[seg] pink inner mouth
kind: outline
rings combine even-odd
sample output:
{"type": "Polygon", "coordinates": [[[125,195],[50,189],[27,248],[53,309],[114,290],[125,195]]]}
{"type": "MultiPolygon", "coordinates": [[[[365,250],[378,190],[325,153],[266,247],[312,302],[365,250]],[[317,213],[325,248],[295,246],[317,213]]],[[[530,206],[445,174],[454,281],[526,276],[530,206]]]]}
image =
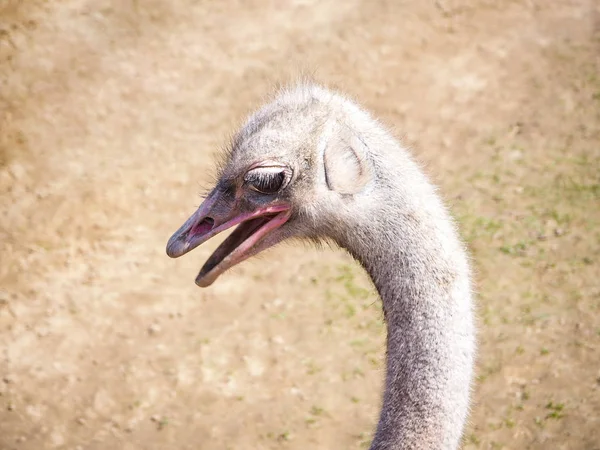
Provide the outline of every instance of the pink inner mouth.
{"type": "Polygon", "coordinates": [[[233,266],[279,242],[284,236],[268,237],[271,233],[285,224],[291,216],[291,210],[288,204],[276,204],[256,209],[249,213],[240,214],[229,220],[222,221],[216,215],[211,217],[217,197],[213,194],[207,198],[194,214],[172,235],[167,244],[166,252],[169,257],[176,258],[182,256],[221,232],[237,225],[236,229],[225,239],[208,259],[202,268],[196,279],[196,284],[202,287],[208,286],[214,282],[218,276],[233,266]]]}
{"type": "Polygon", "coordinates": [[[196,279],[196,284],[203,287],[208,286],[214,282],[218,276],[228,269],[264,249],[257,249],[258,244],[270,233],[284,224],[289,219],[291,212],[286,206],[271,206],[246,215],[241,215],[230,221],[214,229],[214,220],[209,217],[205,218],[191,229],[187,236],[186,241],[191,242],[195,239],[200,239],[208,233],[212,235],[236,225],[236,229],[225,239],[208,259],[202,268],[196,279]]]}
{"type": "Polygon", "coordinates": [[[214,226],[214,221],[211,217],[207,217],[193,227],[190,231],[189,235],[191,236],[198,235],[204,235],[211,231],[214,226]]]}

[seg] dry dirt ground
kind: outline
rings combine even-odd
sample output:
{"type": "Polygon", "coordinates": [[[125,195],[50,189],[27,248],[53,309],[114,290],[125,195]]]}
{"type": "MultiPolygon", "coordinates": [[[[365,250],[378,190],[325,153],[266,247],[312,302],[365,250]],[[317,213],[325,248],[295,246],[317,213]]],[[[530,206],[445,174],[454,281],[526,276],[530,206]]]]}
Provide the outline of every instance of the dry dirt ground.
{"type": "Polygon", "coordinates": [[[284,1],[120,0],[0,0],[0,449],[366,449],[380,404],[384,329],[378,300],[363,272],[342,252],[283,245],[227,274],[208,290],[194,286],[195,274],[217,241],[175,261],[165,256],[166,239],[199,204],[200,187],[211,184],[213,157],[239,122],[266,97],[275,84],[304,71],[360,100],[409,144],[443,192],[472,251],[477,278],[480,343],[477,384],[464,449],[600,449],[600,3],[593,0],[284,1]]]}

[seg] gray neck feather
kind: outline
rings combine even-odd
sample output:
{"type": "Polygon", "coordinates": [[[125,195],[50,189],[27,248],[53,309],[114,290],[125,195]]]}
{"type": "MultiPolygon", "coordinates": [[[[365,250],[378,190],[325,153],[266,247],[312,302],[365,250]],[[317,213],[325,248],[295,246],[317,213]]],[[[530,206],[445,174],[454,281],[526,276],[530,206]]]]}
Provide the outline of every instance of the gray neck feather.
{"type": "Polygon", "coordinates": [[[338,230],[338,243],[352,254],[369,273],[382,299],[388,333],[387,340],[386,378],[381,415],[371,450],[400,449],[454,450],[458,447],[468,410],[475,349],[475,331],[473,321],[469,267],[466,255],[449,215],[432,187],[409,157],[399,167],[387,169],[393,173],[404,172],[401,185],[390,182],[381,194],[371,214],[355,217],[355,226],[338,230]]]}

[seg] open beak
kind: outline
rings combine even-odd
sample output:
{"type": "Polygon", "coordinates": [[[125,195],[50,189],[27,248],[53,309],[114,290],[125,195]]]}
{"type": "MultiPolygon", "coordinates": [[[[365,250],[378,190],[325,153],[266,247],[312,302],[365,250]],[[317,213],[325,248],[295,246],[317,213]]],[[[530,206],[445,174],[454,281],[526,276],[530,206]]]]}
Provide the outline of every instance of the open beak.
{"type": "Polygon", "coordinates": [[[291,212],[289,205],[283,204],[274,204],[256,209],[250,212],[242,212],[236,211],[236,203],[228,207],[219,201],[220,192],[216,188],[205,200],[195,213],[178,229],[168,241],[166,251],[168,256],[176,258],[185,254],[197,247],[219,233],[237,225],[237,227],[214,252],[205,263],[195,280],[197,285],[201,287],[208,287],[226,270],[278,242],[278,239],[266,239],[272,232],[280,227],[289,219],[291,212]]]}

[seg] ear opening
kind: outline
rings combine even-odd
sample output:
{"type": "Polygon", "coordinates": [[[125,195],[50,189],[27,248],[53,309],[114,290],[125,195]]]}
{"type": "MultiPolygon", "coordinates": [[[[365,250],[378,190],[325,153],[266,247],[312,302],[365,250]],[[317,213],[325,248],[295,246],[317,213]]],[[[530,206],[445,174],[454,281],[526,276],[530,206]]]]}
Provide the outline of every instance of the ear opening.
{"type": "Polygon", "coordinates": [[[363,190],[372,177],[370,165],[367,159],[367,148],[363,141],[351,130],[346,127],[340,126],[334,128],[324,149],[323,159],[326,182],[330,190],[343,194],[348,195],[356,194],[363,190]]]}

